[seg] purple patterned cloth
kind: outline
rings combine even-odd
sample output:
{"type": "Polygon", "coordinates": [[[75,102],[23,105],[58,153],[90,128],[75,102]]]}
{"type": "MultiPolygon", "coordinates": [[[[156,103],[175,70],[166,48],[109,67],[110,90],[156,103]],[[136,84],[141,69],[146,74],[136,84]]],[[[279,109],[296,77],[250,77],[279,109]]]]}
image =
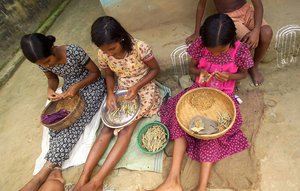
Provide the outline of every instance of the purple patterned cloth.
{"type": "Polygon", "coordinates": [[[183,94],[192,89],[200,87],[200,85],[195,83],[190,87],[176,95],[175,97],[171,98],[165,103],[161,106],[160,111],[161,122],[166,125],[169,130],[170,134],[170,139],[173,140],[183,137],[187,140],[187,148],[186,152],[191,159],[201,162],[215,162],[220,160],[226,157],[247,149],[249,146],[247,139],[244,135],[240,128],[242,124],[242,119],[239,108],[233,94],[229,95],[234,101],[236,108],[237,116],[234,124],[232,128],[224,135],[216,139],[210,140],[205,140],[197,139],[189,135],[182,130],[176,118],[176,107],[177,103],[183,94]]]}
{"type": "Polygon", "coordinates": [[[42,123],[47,124],[52,124],[57,122],[65,118],[65,117],[71,112],[65,109],[60,109],[60,110],[54,113],[49,114],[45,115],[44,114],[41,118],[42,123]]]}
{"type": "MultiPolygon", "coordinates": [[[[226,87],[217,88],[228,94],[235,103],[237,117],[231,129],[221,137],[211,140],[203,140],[192,137],[182,130],[176,118],[176,106],[181,96],[188,91],[201,86],[196,83],[179,93],[175,97],[171,98],[160,107],[161,122],[167,126],[170,132],[170,138],[173,140],[184,137],[187,141],[187,148],[186,152],[191,159],[202,162],[216,162],[226,157],[247,149],[249,146],[247,139],[241,130],[242,120],[241,114],[237,103],[234,97],[234,92],[230,91],[225,91],[226,87]]],[[[201,64],[210,63],[217,66],[226,63],[232,64],[239,69],[247,69],[253,66],[253,61],[251,54],[247,45],[241,42],[239,46],[231,47],[228,51],[218,55],[214,55],[209,52],[207,48],[204,47],[201,38],[199,38],[189,46],[187,50],[188,54],[195,60],[201,64]],[[233,50],[235,54],[232,54],[233,50]]]]}

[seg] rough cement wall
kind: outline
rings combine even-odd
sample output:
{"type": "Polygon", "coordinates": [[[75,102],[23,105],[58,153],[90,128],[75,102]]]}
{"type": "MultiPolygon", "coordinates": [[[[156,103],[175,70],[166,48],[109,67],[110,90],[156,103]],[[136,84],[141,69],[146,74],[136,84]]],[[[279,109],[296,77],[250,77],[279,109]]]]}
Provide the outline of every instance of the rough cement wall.
{"type": "MultiPolygon", "coordinates": [[[[155,51],[156,57],[159,61],[161,67],[170,69],[171,63],[169,55],[176,47],[184,43],[185,38],[191,34],[194,30],[195,18],[198,0],[100,0],[106,14],[117,18],[126,29],[137,38],[141,39],[150,44],[155,51]]],[[[274,43],[276,39],[276,33],[280,28],[289,24],[296,24],[300,25],[300,16],[299,12],[300,2],[299,0],[262,0],[264,7],[264,19],[270,24],[274,31],[273,40],[267,53],[264,59],[265,62],[269,62],[276,58],[276,52],[274,49],[274,43]]],[[[215,12],[215,7],[213,1],[207,1],[206,10],[204,17],[210,15],[215,12]]]]}
{"type": "Polygon", "coordinates": [[[179,22],[184,20],[187,18],[195,18],[196,8],[198,0],[100,0],[106,14],[114,17],[120,21],[126,28],[128,30],[132,32],[137,30],[144,29],[152,27],[157,26],[163,23],[175,22],[179,22]]]}
{"type": "Polygon", "coordinates": [[[19,42],[22,35],[29,33],[34,32],[37,28],[48,16],[63,0],[0,0],[0,50],[0,70],[16,51],[19,46],[19,42]]]}
{"type": "MultiPolygon", "coordinates": [[[[165,23],[186,21],[189,18],[194,21],[198,0],[100,0],[106,14],[117,18],[129,31],[133,31],[161,25],[161,24],[165,23]]],[[[299,13],[300,1],[290,0],[262,0],[264,7],[264,17],[272,27],[275,33],[279,28],[288,24],[300,24],[299,20],[300,16],[299,13]]],[[[205,15],[213,13],[215,8],[212,1],[208,1],[205,15]]]]}

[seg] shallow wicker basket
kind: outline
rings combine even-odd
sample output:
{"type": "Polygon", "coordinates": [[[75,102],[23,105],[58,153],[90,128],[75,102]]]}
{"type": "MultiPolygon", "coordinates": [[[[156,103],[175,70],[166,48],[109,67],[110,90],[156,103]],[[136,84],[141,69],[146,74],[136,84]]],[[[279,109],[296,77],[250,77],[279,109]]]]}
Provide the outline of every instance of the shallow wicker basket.
{"type": "Polygon", "coordinates": [[[41,115],[41,116],[57,112],[61,109],[65,109],[71,112],[66,116],[66,117],[59,121],[55,123],[49,124],[45,124],[41,121],[42,124],[50,129],[55,130],[61,130],[68,127],[74,123],[77,119],[79,119],[85,107],[85,103],[84,99],[81,96],[77,95],[69,99],[63,99],[58,101],[52,102],[51,102],[46,106],[41,115]]]}
{"type": "Polygon", "coordinates": [[[202,87],[204,88],[199,88],[193,89],[185,93],[179,100],[176,106],[176,117],[181,127],[185,132],[194,137],[200,139],[208,140],[217,138],[223,135],[232,127],[236,117],[236,109],[234,103],[230,97],[226,94],[219,90],[212,88],[202,87]],[[223,131],[212,134],[198,134],[194,132],[189,129],[189,124],[192,118],[200,115],[213,120],[217,121],[218,117],[218,112],[222,113],[223,112],[228,112],[232,120],[229,126],[225,129],[223,131]]]}

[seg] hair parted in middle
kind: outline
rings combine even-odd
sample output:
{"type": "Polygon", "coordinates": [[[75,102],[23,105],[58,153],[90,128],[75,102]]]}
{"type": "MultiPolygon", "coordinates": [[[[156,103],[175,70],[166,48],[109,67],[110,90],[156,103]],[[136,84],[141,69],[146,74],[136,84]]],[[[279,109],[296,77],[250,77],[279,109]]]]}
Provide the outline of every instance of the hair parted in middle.
{"type": "Polygon", "coordinates": [[[108,16],[102,16],[97,19],[93,24],[91,28],[91,39],[94,44],[98,47],[103,46],[101,45],[108,44],[118,42],[122,45],[123,49],[128,52],[132,51],[133,41],[132,43],[133,38],[122,26],[117,20],[112,17],[108,16]]]}
{"type": "Polygon", "coordinates": [[[214,48],[214,47],[227,45],[229,44],[233,47],[236,40],[236,28],[233,21],[232,20],[228,15],[221,13],[217,14],[215,14],[208,17],[206,19],[200,29],[200,35],[204,45],[206,47],[214,48]]]}
{"type": "Polygon", "coordinates": [[[56,39],[55,37],[51,35],[45,36],[44,34],[38,33],[31,33],[33,34],[29,34],[25,35],[21,38],[20,45],[24,55],[27,59],[33,63],[37,62],[37,60],[44,58],[46,58],[51,55],[52,55],[52,48],[56,39]]]}

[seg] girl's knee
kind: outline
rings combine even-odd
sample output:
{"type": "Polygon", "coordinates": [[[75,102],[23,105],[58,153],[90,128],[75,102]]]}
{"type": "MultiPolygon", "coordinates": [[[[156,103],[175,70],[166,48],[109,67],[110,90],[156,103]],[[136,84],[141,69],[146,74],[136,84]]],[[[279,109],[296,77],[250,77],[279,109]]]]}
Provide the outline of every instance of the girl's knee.
{"type": "Polygon", "coordinates": [[[270,42],[272,38],[273,34],[273,30],[272,29],[269,25],[264,25],[266,26],[262,26],[261,31],[261,40],[265,42],[270,42]]]}
{"type": "Polygon", "coordinates": [[[126,129],[121,130],[118,134],[119,137],[130,136],[132,133],[131,134],[129,130],[125,128],[126,129]]]}
{"type": "Polygon", "coordinates": [[[47,179],[47,181],[50,180],[55,180],[59,181],[63,184],[64,184],[64,180],[62,174],[61,168],[57,167],[55,167],[55,168],[49,175],[47,179]]]}
{"type": "Polygon", "coordinates": [[[104,126],[102,130],[101,129],[101,134],[113,134],[114,129],[104,126]]]}
{"type": "Polygon", "coordinates": [[[64,179],[56,177],[57,178],[52,177],[54,178],[48,178],[42,186],[39,191],[63,191],[64,189],[64,179]]]}
{"type": "Polygon", "coordinates": [[[125,127],[124,129],[120,131],[118,136],[131,136],[133,133],[135,126],[130,126],[132,125],[125,127]]]}

